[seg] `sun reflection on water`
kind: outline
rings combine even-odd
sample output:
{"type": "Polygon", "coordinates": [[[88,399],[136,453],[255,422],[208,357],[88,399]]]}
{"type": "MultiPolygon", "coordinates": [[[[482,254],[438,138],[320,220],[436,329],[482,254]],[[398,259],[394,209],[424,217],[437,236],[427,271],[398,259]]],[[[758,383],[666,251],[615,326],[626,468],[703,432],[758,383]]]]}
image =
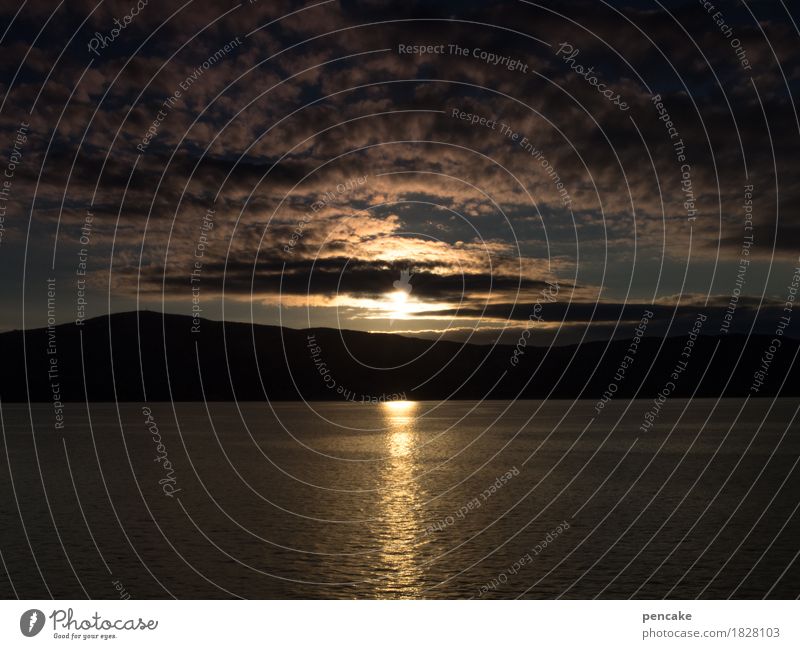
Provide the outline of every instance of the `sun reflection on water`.
{"type": "Polygon", "coordinates": [[[412,401],[398,400],[383,403],[385,423],[388,435],[388,443],[390,454],[393,458],[408,455],[413,451],[415,434],[413,430],[414,414],[418,404],[412,401]]]}
{"type": "Polygon", "coordinates": [[[407,432],[396,432],[391,435],[389,442],[390,450],[392,457],[398,457],[408,455],[412,449],[412,436],[407,432]]]}
{"type": "Polygon", "coordinates": [[[422,500],[419,486],[413,477],[419,472],[416,449],[420,443],[416,420],[419,403],[411,401],[393,401],[382,404],[388,460],[384,476],[381,506],[383,512],[380,539],[383,546],[381,571],[384,578],[379,582],[380,597],[415,597],[422,588],[422,574],[415,545],[416,539],[420,536],[421,524],[418,511],[422,500]]]}
{"type": "Polygon", "coordinates": [[[382,403],[385,411],[389,411],[393,417],[403,416],[407,417],[413,415],[414,411],[417,409],[418,403],[414,401],[404,400],[395,400],[391,401],[386,401],[382,403]]]}

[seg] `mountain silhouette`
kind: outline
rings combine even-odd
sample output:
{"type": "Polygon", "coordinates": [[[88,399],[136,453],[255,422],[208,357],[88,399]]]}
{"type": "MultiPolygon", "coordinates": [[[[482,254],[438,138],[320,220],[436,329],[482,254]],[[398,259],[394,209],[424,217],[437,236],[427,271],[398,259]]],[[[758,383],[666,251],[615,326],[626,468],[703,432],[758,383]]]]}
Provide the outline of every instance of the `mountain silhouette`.
{"type": "MultiPolygon", "coordinates": [[[[507,345],[490,346],[418,339],[403,336],[321,328],[300,330],[265,325],[201,320],[199,328],[191,317],[142,311],[92,318],[79,327],[74,324],[0,334],[0,397],[3,402],[101,401],[292,400],[380,400],[392,398],[427,399],[600,398],[615,383],[615,398],[654,397],[665,388],[688,339],[681,337],[642,339],[633,363],[619,374],[630,343],[624,340],[547,348],[527,347],[516,367],[509,363],[515,347],[507,345]]],[[[762,396],[795,396],[800,394],[800,377],[795,363],[799,342],[785,338],[757,392],[750,391],[770,344],[771,336],[697,337],[689,362],[670,393],[674,397],[762,396]]]]}

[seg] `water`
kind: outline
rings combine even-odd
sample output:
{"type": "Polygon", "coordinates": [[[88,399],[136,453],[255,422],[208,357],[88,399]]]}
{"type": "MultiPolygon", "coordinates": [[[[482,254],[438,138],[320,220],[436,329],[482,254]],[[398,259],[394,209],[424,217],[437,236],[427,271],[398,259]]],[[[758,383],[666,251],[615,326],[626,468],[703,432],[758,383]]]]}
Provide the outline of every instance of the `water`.
{"type": "Polygon", "coordinates": [[[347,403],[148,404],[114,404],[68,405],[64,430],[54,430],[53,406],[4,404],[0,547],[4,564],[0,592],[5,597],[129,597],[388,598],[797,597],[800,580],[797,464],[800,448],[794,417],[797,400],[675,400],[668,401],[650,432],[638,430],[651,401],[612,402],[597,416],[591,402],[427,402],[366,405],[347,403]]]}

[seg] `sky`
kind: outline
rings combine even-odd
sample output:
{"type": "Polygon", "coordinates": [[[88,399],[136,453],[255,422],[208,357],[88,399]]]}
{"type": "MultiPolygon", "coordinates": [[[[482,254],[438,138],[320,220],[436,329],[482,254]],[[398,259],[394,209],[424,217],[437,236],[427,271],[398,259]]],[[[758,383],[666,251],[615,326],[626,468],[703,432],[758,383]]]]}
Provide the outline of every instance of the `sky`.
{"type": "MultiPolygon", "coordinates": [[[[800,176],[796,173],[800,123],[794,102],[800,74],[798,7],[782,2],[352,2],[216,1],[173,3],[77,0],[61,4],[34,0],[0,7],[2,102],[0,106],[0,330],[37,327],[137,309],[292,327],[332,327],[485,343],[511,342],[533,327],[533,345],[630,336],[649,309],[648,335],[686,335],[700,311],[709,316],[704,333],[772,332],[785,308],[800,253],[800,176]]],[[[798,336],[797,318],[787,332],[798,336]]]]}

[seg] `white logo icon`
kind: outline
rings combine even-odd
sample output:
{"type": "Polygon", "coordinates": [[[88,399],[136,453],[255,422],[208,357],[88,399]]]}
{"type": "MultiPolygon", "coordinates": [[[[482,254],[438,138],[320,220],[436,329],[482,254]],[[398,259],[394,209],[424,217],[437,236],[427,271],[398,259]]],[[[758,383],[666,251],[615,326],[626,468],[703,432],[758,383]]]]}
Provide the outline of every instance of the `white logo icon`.
{"type": "Polygon", "coordinates": [[[395,290],[391,295],[391,312],[390,325],[392,325],[395,318],[402,318],[408,315],[413,305],[407,301],[413,289],[410,281],[413,274],[410,269],[401,270],[400,279],[393,282],[393,286],[395,290]]]}

